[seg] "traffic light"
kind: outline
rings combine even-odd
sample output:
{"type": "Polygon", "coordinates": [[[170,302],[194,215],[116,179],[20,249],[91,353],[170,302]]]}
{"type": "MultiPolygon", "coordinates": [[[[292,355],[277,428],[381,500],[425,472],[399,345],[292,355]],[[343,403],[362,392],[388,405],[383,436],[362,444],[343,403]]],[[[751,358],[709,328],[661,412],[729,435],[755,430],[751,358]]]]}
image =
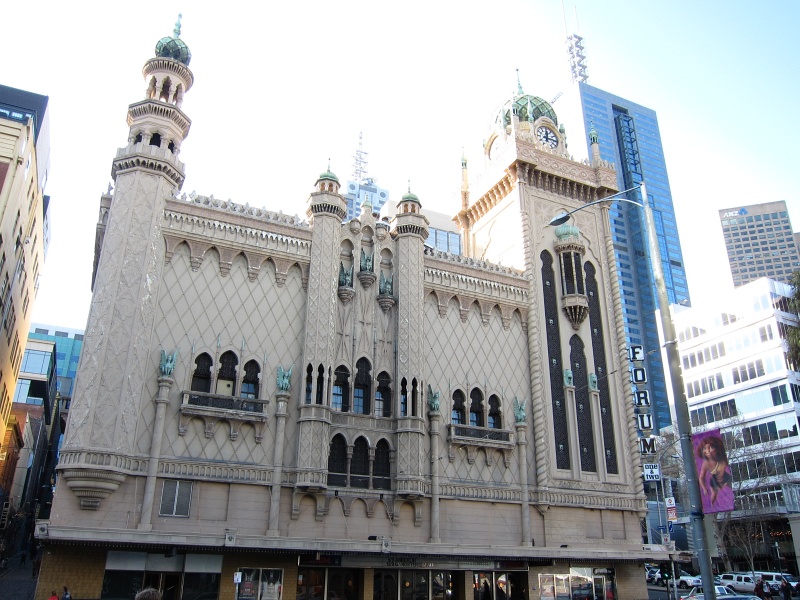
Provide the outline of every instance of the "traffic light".
{"type": "Polygon", "coordinates": [[[671,572],[670,563],[663,562],[658,565],[660,570],[662,579],[667,580],[671,579],[671,572]]]}

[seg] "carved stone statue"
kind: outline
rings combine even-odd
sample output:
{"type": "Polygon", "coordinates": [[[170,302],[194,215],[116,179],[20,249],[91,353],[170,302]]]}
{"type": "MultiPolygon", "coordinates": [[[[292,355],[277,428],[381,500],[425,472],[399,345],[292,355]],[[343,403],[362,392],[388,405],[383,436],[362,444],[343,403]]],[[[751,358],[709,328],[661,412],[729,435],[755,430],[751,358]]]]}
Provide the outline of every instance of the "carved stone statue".
{"type": "Polygon", "coordinates": [[[340,287],[352,287],[353,269],[352,265],[348,270],[344,267],[343,263],[340,263],[339,279],[338,283],[340,287]]]}
{"type": "Polygon", "coordinates": [[[283,392],[288,392],[290,385],[290,379],[291,375],[294,365],[292,365],[286,372],[280,364],[277,369],[277,385],[278,391],[283,392]]]}
{"type": "Polygon", "coordinates": [[[427,400],[428,404],[428,407],[431,412],[435,412],[439,411],[440,403],[440,392],[438,391],[434,392],[430,384],[428,384],[428,390],[427,394],[428,396],[427,400]]]}
{"type": "Polygon", "coordinates": [[[360,270],[367,272],[373,272],[373,254],[367,255],[362,247],[361,251],[360,262],[360,270]]]}
{"type": "Polygon", "coordinates": [[[595,373],[590,373],[588,377],[589,379],[589,389],[593,391],[597,391],[598,389],[598,379],[595,373]]]}
{"type": "Polygon", "coordinates": [[[379,282],[379,294],[392,295],[393,291],[393,276],[385,277],[381,271],[379,282]]]}
{"type": "Polygon", "coordinates": [[[177,360],[178,352],[177,348],[171,355],[167,354],[162,348],[161,355],[161,359],[159,368],[162,376],[166,376],[171,377],[177,360]]]}
{"type": "Polygon", "coordinates": [[[564,378],[564,385],[567,386],[572,386],[574,385],[573,380],[573,374],[571,370],[569,369],[565,369],[563,374],[564,378]]]}
{"type": "Polygon", "coordinates": [[[515,396],[512,403],[516,423],[524,423],[526,420],[526,402],[524,399],[521,403],[515,396]]]}

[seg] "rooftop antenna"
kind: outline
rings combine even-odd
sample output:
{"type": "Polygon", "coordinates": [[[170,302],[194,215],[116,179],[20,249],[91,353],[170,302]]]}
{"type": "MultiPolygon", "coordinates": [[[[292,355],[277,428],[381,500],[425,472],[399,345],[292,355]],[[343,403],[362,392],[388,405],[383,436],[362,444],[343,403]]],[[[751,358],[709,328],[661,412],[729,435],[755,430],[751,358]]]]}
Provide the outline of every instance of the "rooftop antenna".
{"type": "MultiPolygon", "coordinates": [[[[564,20],[566,39],[570,68],[571,76],[573,83],[579,82],[588,83],[588,69],[586,63],[586,56],[583,41],[583,37],[575,33],[571,34],[568,33],[567,23],[563,0],[562,1],[562,12],[564,16],[564,20]]],[[[577,12],[577,7],[575,7],[575,14],[576,26],[579,30],[577,12]]]]}
{"type": "Polygon", "coordinates": [[[358,150],[357,149],[353,158],[354,160],[354,170],[353,175],[354,179],[357,183],[361,183],[366,178],[367,170],[367,152],[363,151],[362,142],[363,135],[360,131],[359,136],[358,150]]]}

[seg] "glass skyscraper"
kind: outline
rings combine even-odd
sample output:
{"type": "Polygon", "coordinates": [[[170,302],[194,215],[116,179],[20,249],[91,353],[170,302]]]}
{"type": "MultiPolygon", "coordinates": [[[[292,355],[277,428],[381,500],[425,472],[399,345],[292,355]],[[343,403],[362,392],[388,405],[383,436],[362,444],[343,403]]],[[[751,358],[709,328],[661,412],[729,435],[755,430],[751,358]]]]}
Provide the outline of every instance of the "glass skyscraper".
{"type": "MultiPolygon", "coordinates": [[[[656,113],[652,110],[579,81],[579,95],[587,142],[592,126],[598,135],[601,158],[612,162],[616,165],[619,190],[625,190],[645,181],[657,231],[669,303],[690,305],[686,275],[656,113]]],[[[651,266],[649,262],[643,211],[629,203],[615,202],[610,209],[611,228],[620,283],[626,336],[629,345],[642,345],[647,353],[646,364],[654,424],[657,430],[671,424],[664,368],[659,350],[659,340],[655,312],[657,304],[651,266]]],[[[628,195],[632,199],[643,200],[637,191],[628,195]]]]}

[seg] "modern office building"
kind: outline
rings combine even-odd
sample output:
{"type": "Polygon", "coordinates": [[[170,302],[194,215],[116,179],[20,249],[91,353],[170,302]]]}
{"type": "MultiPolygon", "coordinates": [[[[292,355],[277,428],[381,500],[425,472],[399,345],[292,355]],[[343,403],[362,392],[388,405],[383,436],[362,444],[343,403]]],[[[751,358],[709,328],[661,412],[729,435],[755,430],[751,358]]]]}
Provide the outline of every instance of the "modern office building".
{"type": "Polygon", "coordinates": [[[357,181],[347,181],[346,190],[343,195],[346,201],[347,207],[345,219],[348,221],[361,215],[362,210],[362,206],[365,202],[369,202],[374,212],[379,212],[389,198],[389,191],[378,186],[375,183],[373,178],[366,177],[357,181]]]}
{"type": "Polygon", "coordinates": [[[83,346],[84,331],[82,330],[36,323],[32,323],[29,335],[29,340],[44,340],[56,343],[55,360],[56,358],[57,389],[62,403],[61,408],[62,412],[69,409],[69,402],[72,396],[73,387],[81,351],[83,346]]]}
{"type": "Polygon", "coordinates": [[[0,85],[0,204],[3,208],[0,224],[0,439],[4,439],[4,434],[17,384],[17,374],[22,358],[36,292],[36,282],[44,260],[44,247],[48,205],[44,196],[49,160],[49,132],[47,112],[47,97],[0,85]]]}
{"type": "Polygon", "coordinates": [[[800,270],[800,249],[797,244],[796,233],[794,235],[785,200],[772,202],[721,209],[719,214],[734,286],[738,287],[760,278],[766,277],[789,284],[793,271],[800,270]]]}
{"type": "MultiPolygon", "coordinates": [[[[786,284],[763,278],[738,288],[732,297],[719,300],[710,308],[672,306],[692,426],[695,432],[720,428],[732,470],[736,509],[732,514],[722,513],[716,515],[721,526],[728,526],[726,536],[739,524],[758,525],[747,537],[760,540],[754,556],[756,569],[772,570],[776,567],[769,548],[778,541],[781,553],[795,574],[800,566],[796,564],[800,539],[800,508],[797,491],[800,487],[800,433],[798,426],[800,399],[800,372],[787,360],[786,327],[800,325],[798,317],[789,307],[790,288],[786,284]]],[[[728,563],[719,565],[724,569],[750,569],[746,554],[729,539],[723,543],[728,563]]]]}
{"type": "MultiPolygon", "coordinates": [[[[655,111],[590,85],[582,80],[577,83],[587,146],[591,143],[590,134],[593,127],[599,139],[600,157],[616,164],[617,186],[620,190],[629,189],[645,181],[657,231],[665,282],[670,303],[690,304],[690,297],[657,117],[655,111]]],[[[647,353],[646,368],[656,430],[671,425],[664,366],[659,352],[658,333],[655,313],[657,306],[651,266],[649,262],[643,212],[632,204],[615,202],[610,213],[615,262],[620,277],[625,331],[628,344],[642,345],[647,353]]],[[[631,199],[642,201],[637,189],[627,196],[631,199]]]]}
{"type": "MultiPolygon", "coordinates": [[[[461,233],[451,215],[443,213],[432,211],[426,209],[425,214],[428,221],[428,236],[424,244],[430,249],[457,255],[461,254],[461,233]]],[[[397,211],[398,203],[390,200],[384,204],[379,213],[382,220],[389,222],[395,218],[397,211]]]]}
{"type": "Polygon", "coordinates": [[[37,522],[37,537],[45,543],[39,590],[59,587],[70,572],[73,597],[119,598],[147,584],[172,592],[175,598],[370,600],[528,600],[575,595],[616,599],[646,596],[642,562],[668,558],[664,547],[641,544],[640,517],[645,509],[617,274],[613,270],[608,208],[595,204],[558,228],[548,225],[554,216],[616,192],[616,173],[607,161],[577,162],[567,152],[554,110],[541,97],[515,96],[501,106],[484,149],[485,166],[454,211],[466,243],[460,255],[425,247],[430,225],[420,198],[408,191],[388,223],[369,210],[348,221],[338,178],[328,170],[317,178],[307,203],[308,222],[276,212],[179,192],[186,172],[178,154],[191,125],[180,104],[193,83],[188,50],[176,32],[157,44],[155,57],[145,61],[146,96],[128,107],[129,133],[112,160],[113,192],[101,196],[93,296],[58,473],[57,490],[50,519],[37,522]]]}

